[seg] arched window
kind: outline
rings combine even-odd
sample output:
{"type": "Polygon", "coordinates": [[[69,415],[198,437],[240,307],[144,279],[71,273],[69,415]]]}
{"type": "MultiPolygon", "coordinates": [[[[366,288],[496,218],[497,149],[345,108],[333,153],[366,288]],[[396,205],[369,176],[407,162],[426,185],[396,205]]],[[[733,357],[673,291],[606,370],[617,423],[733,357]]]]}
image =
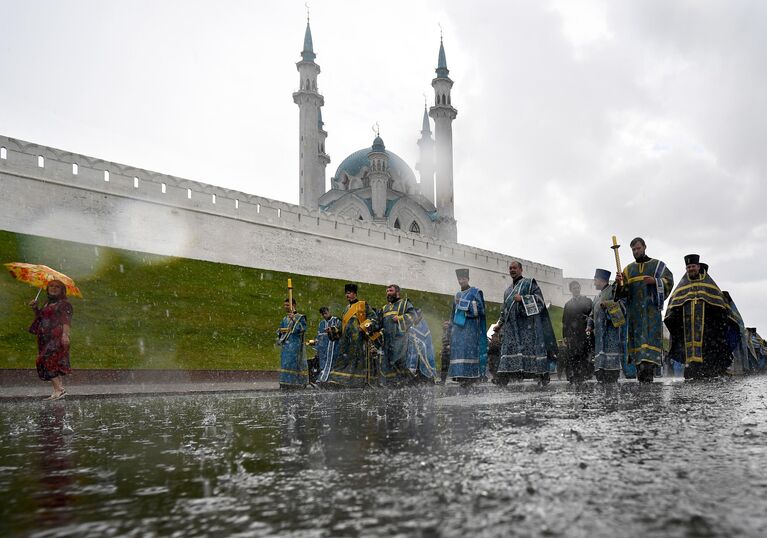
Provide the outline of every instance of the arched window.
{"type": "Polygon", "coordinates": [[[0,147],[0,159],[7,159],[7,149],[4,147],[0,147]]]}
{"type": "Polygon", "coordinates": [[[447,99],[447,103],[450,104],[451,104],[451,98],[449,94],[448,93],[447,99]]]}
{"type": "Polygon", "coordinates": [[[412,233],[420,234],[420,228],[417,222],[415,221],[413,221],[410,226],[409,231],[412,233]]]}
{"type": "Polygon", "coordinates": [[[400,229],[401,227],[399,219],[395,219],[394,225],[393,225],[395,229],[400,229]]]}

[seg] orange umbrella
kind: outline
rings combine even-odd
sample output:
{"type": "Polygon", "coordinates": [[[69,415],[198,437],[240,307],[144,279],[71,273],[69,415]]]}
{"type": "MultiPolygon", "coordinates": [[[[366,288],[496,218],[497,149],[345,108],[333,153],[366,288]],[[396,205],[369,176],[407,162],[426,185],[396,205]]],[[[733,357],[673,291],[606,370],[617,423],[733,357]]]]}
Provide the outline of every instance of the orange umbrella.
{"type": "Polygon", "coordinates": [[[74,296],[82,298],[82,294],[71,278],[44,265],[14,262],[4,264],[12,276],[18,280],[24,282],[41,289],[46,288],[48,283],[52,280],[58,280],[64,283],[66,287],[68,296],[74,296]]]}

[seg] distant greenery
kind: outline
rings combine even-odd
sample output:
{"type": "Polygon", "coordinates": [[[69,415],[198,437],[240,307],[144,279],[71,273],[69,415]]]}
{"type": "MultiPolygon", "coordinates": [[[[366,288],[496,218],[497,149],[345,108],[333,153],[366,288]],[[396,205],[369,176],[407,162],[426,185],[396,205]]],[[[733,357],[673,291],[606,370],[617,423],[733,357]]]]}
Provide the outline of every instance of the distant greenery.
{"type": "MultiPolygon", "coordinates": [[[[45,264],[74,278],[84,295],[84,299],[73,298],[72,359],[74,368],[273,370],[279,368],[279,350],[275,344],[275,331],[283,315],[282,304],[286,296],[287,277],[292,278],[299,311],[307,315],[310,335],[314,336],[320,317],[317,309],[325,304],[339,317],[345,305],[342,280],[306,276],[189,259],[162,256],[0,231],[0,264],[13,261],[45,264]]],[[[26,304],[36,293],[35,289],[6,275],[0,276],[0,368],[33,368],[36,351],[35,337],[26,332],[33,316],[26,304]]],[[[441,322],[449,317],[451,296],[414,290],[402,290],[416,306],[423,309],[438,352],[441,346],[441,322]]],[[[360,283],[360,298],[379,308],[385,301],[385,285],[360,283]]],[[[551,313],[557,335],[561,334],[561,308],[553,307],[551,313]]],[[[499,304],[488,303],[488,321],[498,319],[499,304]]]]}

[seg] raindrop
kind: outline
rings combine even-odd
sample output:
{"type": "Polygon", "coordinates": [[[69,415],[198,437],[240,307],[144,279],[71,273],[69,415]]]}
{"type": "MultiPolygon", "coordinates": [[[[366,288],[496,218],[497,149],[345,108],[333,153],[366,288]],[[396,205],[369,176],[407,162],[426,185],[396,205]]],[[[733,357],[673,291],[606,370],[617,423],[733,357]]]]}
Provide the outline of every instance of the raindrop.
{"type": "Polygon", "coordinates": [[[124,268],[123,264],[119,264],[119,271],[120,273],[124,273],[124,268]]]}
{"type": "Polygon", "coordinates": [[[170,313],[168,309],[166,309],[165,312],[166,317],[170,317],[170,313]]]}

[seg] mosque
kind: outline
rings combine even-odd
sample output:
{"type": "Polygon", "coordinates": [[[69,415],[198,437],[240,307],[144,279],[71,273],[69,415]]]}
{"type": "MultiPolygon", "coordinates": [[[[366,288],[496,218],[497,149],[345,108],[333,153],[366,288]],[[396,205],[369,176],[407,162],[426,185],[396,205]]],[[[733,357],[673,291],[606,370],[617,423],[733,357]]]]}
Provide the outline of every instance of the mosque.
{"type": "MultiPolygon", "coordinates": [[[[451,101],[452,86],[444,46],[440,40],[434,88],[434,105],[424,110],[415,169],[385,145],[378,132],[370,146],[354,151],[342,160],[328,182],[327,167],[330,163],[321,111],[325,100],[318,90],[319,69],[308,20],[298,67],[299,85],[292,98],[299,108],[299,205],[291,204],[217,186],[0,135],[0,230],[171,256],[364,283],[398,282],[402,287],[444,294],[455,293],[455,268],[470,268],[472,284],[482,288],[488,301],[501,302],[510,278],[507,269],[512,256],[458,243],[454,210],[452,124],[458,114],[451,101]],[[366,260],[362,265],[348,260],[366,260]]],[[[522,259],[526,275],[536,279],[548,300],[557,305],[564,305],[566,282],[560,268],[522,259]]]]}
{"type": "Polygon", "coordinates": [[[386,147],[380,135],[376,136],[371,146],[360,149],[347,156],[340,164],[330,182],[331,188],[326,191],[326,168],[331,160],[324,147],[328,133],[324,130],[321,110],[325,100],[318,90],[317,78],[321,68],[315,61],[310,24],[307,20],[301,60],[296,64],[299,75],[299,90],[292,95],[299,109],[299,205],[305,208],[338,215],[357,220],[370,221],[412,233],[455,242],[458,238],[454,213],[452,123],[458,112],[451,104],[451,89],[454,83],[449,77],[444,46],[440,41],[436,74],[432,82],[435,94],[435,105],[424,111],[419,141],[418,182],[414,172],[402,158],[386,147]],[[435,122],[433,139],[430,118],[435,122]]]}

